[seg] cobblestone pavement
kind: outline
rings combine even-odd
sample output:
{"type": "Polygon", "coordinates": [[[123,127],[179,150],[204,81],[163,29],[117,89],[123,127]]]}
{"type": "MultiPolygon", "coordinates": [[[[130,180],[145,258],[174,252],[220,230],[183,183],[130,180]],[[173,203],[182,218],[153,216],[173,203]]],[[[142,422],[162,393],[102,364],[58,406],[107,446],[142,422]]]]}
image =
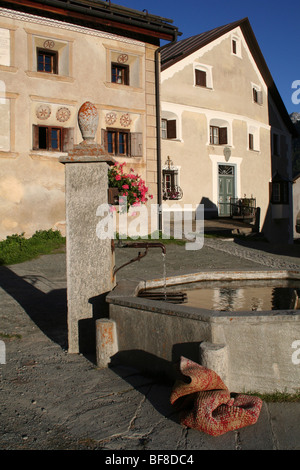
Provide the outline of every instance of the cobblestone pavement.
{"type": "MultiPolygon", "coordinates": [[[[205,450],[300,450],[300,431],[299,427],[300,403],[264,403],[258,422],[254,425],[216,438],[180,425],[176,414],[170,405],[169,398],[172,384],[157,381],[154,377],[146,377],[134,369],[115,367],[99,370],[91,358],[67,353],[66,332],[66,266],[64,254],[55,254],[13,266],[0,268],[0,333],[6,347],[6,364],[0,364],[1,421],[0,450],[54,450],[58,449],[83,450],[96,449],[116,452],[127,451],[175,451],[185,454],[205,450]]],[[[264,266],[279,269],[299,267],[299,246],[281,248],[248,243],[246,247],[239,242],[206,239],[203,249],[196,252],[187,252],[183,246],[167,245],[167,275],[198,272],[202,269],[260,269],[264,266]]],[[[142,261],[132,264],[119,271],[118,275],[130,279],[149,279],[162,276],[162,258],[160,250],[153,249],[142,261]]],[[[136,250],[116,249],[116,264],[120,265],[137,255],[136,250]]]]}

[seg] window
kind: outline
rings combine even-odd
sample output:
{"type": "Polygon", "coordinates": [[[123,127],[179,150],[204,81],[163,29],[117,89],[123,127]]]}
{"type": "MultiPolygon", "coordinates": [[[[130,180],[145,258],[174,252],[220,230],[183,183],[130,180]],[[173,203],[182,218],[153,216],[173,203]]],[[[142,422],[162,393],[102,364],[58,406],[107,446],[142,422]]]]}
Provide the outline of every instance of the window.
{"type": "Polygon", "coordinates": [[[54,151],[61,151],[66,152],[70,150],[73,146],[73,138],[74,132],[73,128],[66,128],[45,126],[33,125],[33,150],[54,151]]]}
{"type": "Polygon", "coordinates": [[[173,120],[162,119],[161,125],[162,135],[162,139],[176,139],[177,135],[177,133],[176,120],[172,119],[173,120]]]}
{"type": "Polygon", "coordinates": [[[127,65],[121,65],[117,63],[112,63],[111,70],[111,81],[118,84],[129,85],[129,66],[127,65]]]}
{"type": "Polygon", "coordinates": [[[272,185],[272,195],[271,202],[274,204],[287,204],[289,203],[288,190],[288,182],[284,181],[280,181],[282,182],[273,182],[272,185]]]}
{"type": "Polygon", "coordinates": [[[242,57],[241,40],[238,36],[234,35],[233,35],[231,39],[231,53],[236,56],[241,58],[242,57]]]}
{"type": "Polygon", "coordinates": [[[194,86],[196,87],[200,87],[208,89],[213,89],[213,76],[212,71],[213,67],[209,65],[205,64],[201,64],[197,62],[195,62],[193,66],[194,80],[194,86]]]}
{"type": "Polygon", "coordinates": [[[233,54],[235,54],[236,56],[237,52],[237,43],[235,39],[233,39],[232,42],[232,50],[233,54]]]}
{"type": "Polygon", "coordinates": [[[270,183],[271,193],[271,203],[274,204],[289,204],[289,184],[288,180],[284,178],[277,172],[273,178],[272,183],[270,183]]]}
{"type": "Polygon", "coordinates": [[[249,148],[250,150],[254,150],[254,135],[250,133],[249,136],[249,148]]]}
{"type": "Polygon", "coordinates": [[[207,75],[206,71],[195,69],[195,85],[198,86],[207,87],[207,75]]]}
{"type": "Polygon", "coordinates": [[[225,127],[210,126],[210,144],[215,145],[225,145],[228,143],[227,134],[227,128],[225,127]]]}
{"type": "Polygon", "coordinates": [[[54,74],[58,74],[58,55],[56,51],[51,51],[38,48],[37,49],[37,71],[40,72],[44,72],[54,74]]]}
{"type": "Polygon", "coordinates": [[[107,150],[109,154],[117,155],[121,155],[125,156],[128,155],[128,149],[129,151],[128,142],[128,132],[121,131],[115,130],[108,130],[107,133],[107,150]]]}
{"type": "Polygon", "coordinates": [[[178,167],[174,166],[172,161],[169,156],[162,171],[163,175],[163,200],[180,200],[183,196],[183,192],[178,183],[178,167]]]}
{"type": "Polygon", "coordinates": [[[253,86],[253,102],[258,104],[261,105],[262,105],[263,101],[262,91],[257,87],[255,86],[253,86]]]}
{"type": "Polygon", "coordinates": [[[272,138],[273,148],[273,155],[278,156],[279,156],[279,135],[277,134],[273,134],[273,140],[272,138]]]}
{"type": "Polygon", "coordinates": [[[130,133],[128,130],[109,128],[107,129],[102,129],[102,144],[108,153],[112,155],[118,156],[137,157],[141,157],[143,153],[142,133],[136,132],[130,133]]]}

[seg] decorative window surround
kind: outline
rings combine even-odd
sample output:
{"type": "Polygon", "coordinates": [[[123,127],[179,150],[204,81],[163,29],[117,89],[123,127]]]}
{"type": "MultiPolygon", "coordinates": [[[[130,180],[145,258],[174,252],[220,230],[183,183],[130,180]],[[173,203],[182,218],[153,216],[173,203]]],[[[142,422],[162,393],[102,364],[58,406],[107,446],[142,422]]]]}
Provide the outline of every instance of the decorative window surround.
{"type": "Polygon", "coordinates": [[[72,77],[73,71],[73,39],[69,39],[60,35],[54,35],[50,33],[43,35],[36,31],[25,29],[28,39],[28,69],[25,73],[30,77],[59,81],[74,82],[74,78],[72,77]],[[45,51],[49,50],[49,55],[55,56],[55,68],[50,73],[46,71],[38,71],[38,55],[40,51],[45,51]]]}
{"type": "Polygon", "coordinates": [[[231,54],[239,58],[242,58],[242,53],[241,40],[239,36],[234,34],[234,35],[231,36],[231,54]]]}
{"type": "Polygon", "coordinates": [[[177,105],[164,106],[164,103],[162,103],[161,119],[167,121],[167,122],[171,121],[174,123],[169,126],[174,130],[169,130],[171,133],[164,138],[162,137],[165,140],[172,141],[176,141],[182,142],[182,118],[181,111],[177,109],[177,105]],[[174,137],[175,133],[177,135],[174,137]]]}
{"type": "Polygon", "coordinates": [[[252,102],[257,104],[259,105],[263,105],[263,93],[261,88],[262,87],[251,82],[252,90],[252,102]]]}
{"type": "Polygon", "coordinates": [[[144,92],[144,74],[143,70],[144,50],[140,52],[132,51],[129,49],[121,48],[117,50],[111,48],[111,46],[103,44],[106,50],[106,79],[104,83],[106,87],[119,90],[123,89],[127,91],[140,92],[144,92]],[[125,66],[127,70],[127,76],[122,83],[118,83],[114,80],[113,73],[113,65],[120,64],[120,69],[125,66]]]}
{"type": "Polygon", "coordinates": [[[212,146],[216,145],[217,146],[227,145],[226,146],[232,147],[233,138],[232,137],[232,122],[222,119],[218,118],[210,119],[208,129],[208,145],[212,146]],[[213,142],[212,138],[216,129],[219,131],[218,134],[217,142],[213,142]]]}
{"type": "Polygon", "coordinates": [[[5,119],[8,127],[7,132],[7,136],[3,135],[4,129],[2,126],[1,131],[3,142],[0,146],[0,158],[14,158],[18,157],[18,153],[15,150],[16,139],[15,130],[15,100],[18,98],[19,94],[15,93],[6,92],[0,89],[0,111],[2,106],[6,107],[6,111],[4,108],[3,113],[7,112],[7,115],[5,119]]]}
{"type": "Polygon", "coordinates": [[[248,145],[247,149],[250,151],[258,153],[260,152],[260,135],[259,128],[255,126],[251,125],[248,125],[247,127],[248,141],[248,145]],[[251,142],[252,144],[252,149],[251,146],[251,142]],[[251,135],[252,137],[249,136],[251,135]]]}
{"type": "Polygon", "coordinates": [[[213,85],[212,68],[214,67],[204,64],[200,64],[196,62],[193,65],[194,80],[193,84],[195,88],[200,86],[201,88],[213,90],[213,85]],[[204,72],[205,72],[206,76],[206,84],[205,86],[199,85],[197,83],[197,71],[204,72]]]}
{"type": "Polygon", "coordinates": [[[0,34],[2,41],[0,51],[0,70],[2,71],[11,72],[15,73],[17,71],[17,67],[15,67],[15,31],[17,28],[11,26],[5,25],[0,22],[0,34]]]}

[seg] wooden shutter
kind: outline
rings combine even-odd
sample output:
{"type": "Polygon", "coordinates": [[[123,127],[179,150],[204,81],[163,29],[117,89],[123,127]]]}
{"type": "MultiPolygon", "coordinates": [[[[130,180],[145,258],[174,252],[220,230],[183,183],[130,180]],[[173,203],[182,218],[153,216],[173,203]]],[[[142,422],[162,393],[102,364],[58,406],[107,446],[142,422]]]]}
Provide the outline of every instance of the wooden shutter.
{"type": "Polygon", "coordinates": [[[143,134],[139,132],[135,132],[137,133],[131,133],[130,136],[129,140],[130,142],[130,155],[133,157],[142,157],[143,153],[143,134]]]}
{"type": "Polygon", "coordinates": [[[38,150],[39,148],[39,126],[37,125],[33,125],[32,132],[32,146],[33,150],[38,150]]]}
{"type": "Polygon", "coordinates": [[[195,70],[196,84],[197,86],[201,86],[205,87],[207,86],[206,77],[206,73],[205,71],[197,70],[197,69],[195,70]]]}
{"type": "Polygon", "coordinates": [[[74,128],[62,128],[62,151],[64,152],[68,152],[73,149],[74,145],[74,128]]]}
{"type": "Polygon", "coordinates": [[[108,151],[107,138],[107,130],[105,129],[101,129],[101,146],[107,151],[108,151]]]}
{"type": "Polygon", "coordinates": [[[226,127],[224,128],[219,128],[219,144],[222,145],[227,144],[227,129],[226,127]]]}
{"type": "Polygon", "coordinates": [[[176,120],[168,120],[167,123],[167,138],[170,139],[175,139],[177,137],[176,130],[176,120]]]}
{"type": "Polygon", "coordinates": [[[250,133],[249,136],[249,148],[250,150],[254,150],[254,138],[253,134],[250,133]]]}
{"type": "Polygon", "coordinates": [[[260,105],[264,104],[263,103],[263,96],[262,91],[257,91],[257,103],[260,105]]]}
{"type": "Polygon", "coordinates": [[[280,138],[280,156],[282,157],[286,157],[286,140],[285,136],[281,135],[280,138]]]}
{"type": "Polygon", "coordinates": [[[237,52],[237,45],[236,40],[232,40],[232,48],[233,54],[236,54],[237,52]]]}

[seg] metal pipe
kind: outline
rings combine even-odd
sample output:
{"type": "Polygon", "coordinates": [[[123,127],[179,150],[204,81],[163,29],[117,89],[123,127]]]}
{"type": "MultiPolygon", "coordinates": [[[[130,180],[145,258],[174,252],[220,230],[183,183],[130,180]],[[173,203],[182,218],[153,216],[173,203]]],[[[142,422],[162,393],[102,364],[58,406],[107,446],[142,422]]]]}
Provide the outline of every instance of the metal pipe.
{"type": "Polygon", "coordinates": [[[127,262],[117,268],[115,267],[113,271],[113,277],[114,279],[116,273],[122,268],[136,261],[138,261],[147,255],[149,247],[150,248],[156,248],[158,247],[162,249],[163,254],[166,254],[166,248],[164,244],[159,242],[134,242],[130,243],[122,244],[122,247],[127,248],[143,248],[145,249],[144,253],[139,252],[138,256],[127,262]]]}
{"type": "Polygon", "coordinates": [[[178,35],[178,31],[175,31],[175,37],[173,41],[169,43],[162,46],[155,51],[155,72],[156,108],[156,130],[157,152],[157,200],[159,208],[159,215],[158,228],[161,233],[162,229],[162,181],[161,158],[161,121],[160,98],[160,54],[163,49],[169,47],[177,42],[178,35]]]}

